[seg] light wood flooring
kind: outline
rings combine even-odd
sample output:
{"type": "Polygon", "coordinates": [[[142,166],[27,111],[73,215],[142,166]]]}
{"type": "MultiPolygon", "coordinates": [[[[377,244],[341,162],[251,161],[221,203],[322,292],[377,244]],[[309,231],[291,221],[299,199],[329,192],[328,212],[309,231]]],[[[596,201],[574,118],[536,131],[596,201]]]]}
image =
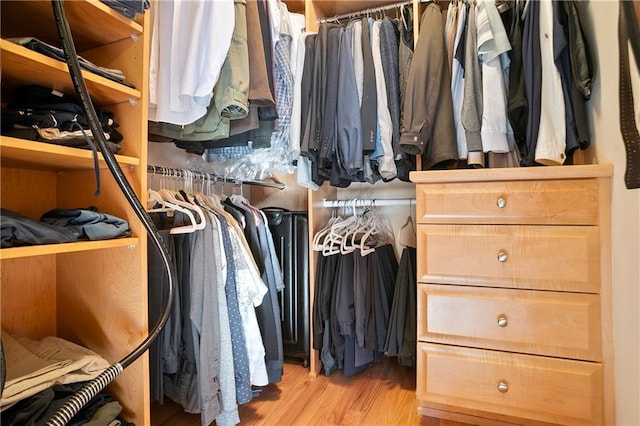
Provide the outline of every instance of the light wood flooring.
{"type": "MultiPolygon", "coordinates": [[[[353,377],[346,377],[339,371],[328,377],[319,374],[315,379],[309,377],[309,370],[298,363],[285,362],[283,380],[279,383],[266,386],[257,398],[239,408],[241,425],[388,425],[459,426],[463,424],[455,422],[423,417],[416,414],[417,404],[415,397],[415,369],[399,366],[396,358],[385,358],[353,377]]],[[[181,406],[165,398],[164,406],[153,401],[151,408],[152,426],[200,426],[200,416],[184,412],[181,406]]]]}

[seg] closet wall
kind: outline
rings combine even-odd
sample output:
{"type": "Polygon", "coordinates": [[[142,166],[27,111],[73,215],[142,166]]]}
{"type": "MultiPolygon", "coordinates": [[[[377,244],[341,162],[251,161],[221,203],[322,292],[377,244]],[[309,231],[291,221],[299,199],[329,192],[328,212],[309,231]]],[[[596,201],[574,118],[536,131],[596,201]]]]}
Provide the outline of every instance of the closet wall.
{"type": "MultiPolygon", "coordinates": [[[[627,190],[624,183],[625,157],[624,146],[619,128],[618,79],[618,57],[616,24],[618,19],[618,2],[592,1],[586,5],[586,16],[594,54],[594,61],[598,66],[598,77],[594,83],[592,99],[590,103],[589,116],[595,142],[591,155],[599,163],[611,163],[614,167],[611,192],[612,286],[613,306],[612,315],[615,356],[615,401],[616,423],[620,425],[635,425],[640,424],[640,333],[640,258],[640,190],[627,190]]],[[[636,113],[636,122],[640,128],[640,74],[632,59],[631,73],[636,113]]]]}
{"type": "MultiPolygon", "coordinates": [[[[0,140],[0,155],[2,166],[0,204],[5,208],[37,220],[48,210],[56,208],[73,209],[94,206],[99,210],[128,220],[132,233],[130,237],[110,240],[7,248],[0,251],[2,328],[10,333],[36,339],[54,335],[89,348],[111,363],[121,360],[147,336],[146,238],[144,230],[99,155],[101,179],[101,196],[94,196],[96,185],[91,151],[2,136],[0,140]]],[[[139,15],[136,20],[126,19],[103,3],[95,1],[74,1],[65,3],[78,54],[100,66],[122,70],[134,89],[88,72],[83,72],[95,106],[114,112],[124,138],[117,158],[138,197],[145,197],[146,171],[148,51],[147,16],[139,15]]],[[[75,95],[66,64],[10,42],[5,38],[30,36],[60,46],[50,1],[1,1],[2,104],[8,103],[19,86],[34,84],[44,85],[68,95],[75,95]]],[[[124,406],[123,417],[136,424],[149,424],[148,362],[145,354],[121,374],[107,389],[124,406]]]]}

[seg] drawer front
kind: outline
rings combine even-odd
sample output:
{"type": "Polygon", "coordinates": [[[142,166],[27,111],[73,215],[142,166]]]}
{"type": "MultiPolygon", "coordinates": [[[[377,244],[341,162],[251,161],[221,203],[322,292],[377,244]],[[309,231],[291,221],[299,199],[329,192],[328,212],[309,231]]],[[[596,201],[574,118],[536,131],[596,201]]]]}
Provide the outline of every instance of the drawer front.
{"type": "Polygon", "coordinates": [[[501,414],[546,422],[571,425],[580,424],[603,424],[602,364],[457,347],[424,343],[418,343],[418,358],[417,397],[420,403],[436,403],[474,410],[493,412],[498,410],[501,414]]]}
{"type": "Polygon", "coordinates": [[[594,225],[598,223],[598,181],[591,179],[571,179],[565,180],[489,182],[467,182],[418,184],[416,189],[417,221],[421,223],[484,223],[507,224],[555,224],[594,225]]]}
{"type": "Polygon", "coordinates": [[[599,237],[597,227],[585,226],[449,225],[418,225],[418,261],[417,270],[419,283],[454,284],[495,287],[505,287],[598,293],[600,277],[599,237]]]}
{"type": "Polygon", "coordinates": [[[541,291],[464,287],[445,285],[428,285],[420,284],[418,288],[418,340],[423,341],[534,354],[595,361],[602,361],[600,317],[600,301],[598,295],[541,291]]]}

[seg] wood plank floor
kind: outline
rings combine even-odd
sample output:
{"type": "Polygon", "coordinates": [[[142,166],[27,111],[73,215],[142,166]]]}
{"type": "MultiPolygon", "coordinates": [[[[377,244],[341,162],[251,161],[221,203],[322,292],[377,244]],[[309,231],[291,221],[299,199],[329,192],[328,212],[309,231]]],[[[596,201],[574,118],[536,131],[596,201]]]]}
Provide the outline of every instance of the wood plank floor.
{"type": "MultiPolygon", "coordinates": [[[[247,404],[240,406],[239,410],[241,425],[396,425],[459,426],[463,424],[455,422],[423,417],[416,414],[417,404],[415,397],[415,369],[397,365],[396,359],[384,357],[381,361],[371,366],[366,370],[352,377],[344,377],[340,371],[329,377],[319,375],[314,379],[309,377],[308,370],[299,364],[285,363],[283,379],[280,383],[270,385],[264,388],[259,396],[247,404]]],[[[184,412],[181,406],[165,398],[164,406],[153,401],[151,408],[152,426],[200,426],[200,416],[184,412]]]]}

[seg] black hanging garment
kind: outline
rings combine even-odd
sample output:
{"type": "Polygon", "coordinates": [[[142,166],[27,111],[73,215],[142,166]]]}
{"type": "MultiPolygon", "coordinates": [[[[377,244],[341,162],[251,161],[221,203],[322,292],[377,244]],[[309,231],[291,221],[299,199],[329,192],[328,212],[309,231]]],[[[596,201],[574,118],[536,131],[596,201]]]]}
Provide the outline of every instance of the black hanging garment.
{"type": "Polygon", "coordinates": [[[416,348],[417,334],[416,323],[417,319],[416,263],[416,247],[404,247],[398,269],[388,331],[385,346],[385,356],[398,356],[398,364],[406,366],[416,366],[416,348]]]}

